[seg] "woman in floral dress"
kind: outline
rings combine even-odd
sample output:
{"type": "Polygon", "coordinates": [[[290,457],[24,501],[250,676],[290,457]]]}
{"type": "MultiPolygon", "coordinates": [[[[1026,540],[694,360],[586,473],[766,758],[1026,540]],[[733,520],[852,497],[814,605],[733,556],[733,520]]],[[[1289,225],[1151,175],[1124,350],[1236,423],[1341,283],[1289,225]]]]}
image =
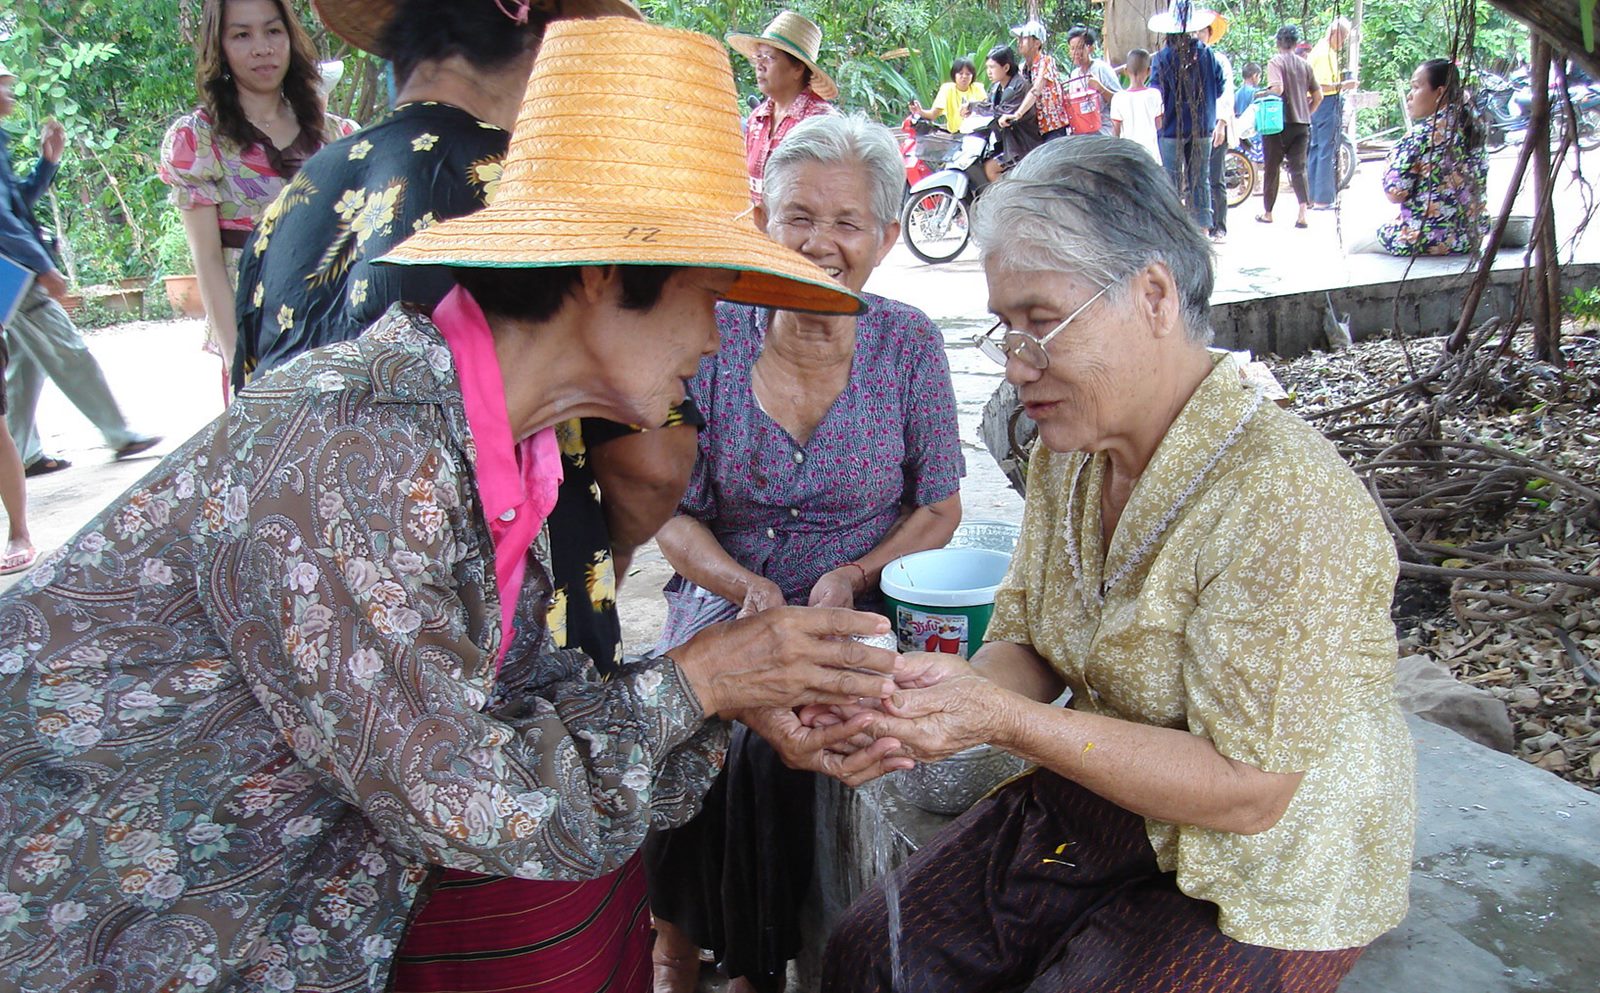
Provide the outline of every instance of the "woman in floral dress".
{"type": "MultiPolygon", "coordinates": [[[[707,420],[695,469],[677,517],[663,528],[657,541],[677,573],[667,588],[668,613],[662,644],[675,644],[711,623],[787,605],[878,606],[877,581],[882,568],[901,555],[946,544],[960,519],[959,483],[964,471],[943,336],[924,313],[906,304],[867,294],[868,310],[857,317],[818,317],[734,304],[719,306],[720,354],[702,363],[690,393],[707,420]]],[[[645,853],[657,926],[657,991],[693,990],[701,946],[719,951],[736,989],[781,990],[787,961],[799,951],[801,905],[811,878],[813,773],[836,771],[789,750],[785,739],[798,727],[793,712],[772,709],[746,714],[736,727],[725,772],[693,823],[652,837],[645,853]]],[[[757,221],[776,241],[799,250],[856,292],[895,243],[903,173],[890,132],[861,118],[832,115],[801,122],[768,161],[766,206],[757,221]]]]}
{"type": "Polygon", "coordinates": [[[184,228],[207,317],[209,338],[223,358],[225,396],[237,335],[233,304],[240,252],[259,217],[310,156],[328,142],[355,131],[354,122],[324,112],[315,48],[289,5],[281,0],[206,0],[197,37],[197,84],[202,105],[173,122],[163,141],[157,175],[171,188],[171,201],[182,213],[184,228]]]}
{"type": "Polygon", "coordinates": [[[1488,229],[1487,198],[1488,163],[1482,132],[1464,96],[1457,64],[1447,59],[1435,59],[1422,63],[1412,75],[1407,101],[1410,117],[1416,122],[1390,155],[1382,186],[1389,200],[1401,206],[1397,220],[1379,227],[1375,237],[1355,247],[1352,251],[1386,252],[1399,257],[1476,253],[1488,229]]]}

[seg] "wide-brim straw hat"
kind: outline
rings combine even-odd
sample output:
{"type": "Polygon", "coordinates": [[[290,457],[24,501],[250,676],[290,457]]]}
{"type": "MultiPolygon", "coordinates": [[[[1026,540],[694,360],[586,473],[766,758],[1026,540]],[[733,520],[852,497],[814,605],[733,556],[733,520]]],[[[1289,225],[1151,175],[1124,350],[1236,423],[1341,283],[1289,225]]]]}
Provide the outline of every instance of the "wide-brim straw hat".
{"type": "Polygon", "coordinates": [[[814,22],[798,13],[783,11],[778,14],[759,35],[733,33],[726,36],[727,44],[749,60],[754,60],[758,46],[764,44],[783,51],[800,60],[812,73],[811,90],[823,100],[834,100],[838,94],[837,84],[818,64],[822,34],[820,27],[814,22]]]}
{"type": "MultiPolygon", "coordinates": [[[[312,5],[328,30],[356,48],[386,58],[388,54],[382,40],[401,0],[312,0],[312,5]]],[[[560,18],[642,17],[636,6],[627,0],[532,0],[528,9],[560,18]]],[[[440,0],[441,6],[470,0],[440,0]]],[[[520,6],[520,0],[508,4],[514,9],[520,6]]],[[[486,3],[493,0],[471,0],[486,3]]]]}
{"type": "Polygon", "coordinates": [[[1167,10],[1158,12],[1149,19],[1148,28],[1151,32],[1162,35],[1191,33],[1212,25],[1217,16],[1216,12],[1209,9],[1196,6],[1189,0],[1175,0],[1167,10]]]}
{"type": "Polygon", "coordinates": [[[731,270],[739,276],[723,297],[733,302],[822,313],[855,314],[865,309],[864,302],[803,256],[770,240],[752,224],[736,90],[727,51],[706,35],[615,18],[559,21],[550,26],[531,74],[495,197],[482,211],[434,224],[411,236],[379,261],[396,264],[499,268],[532,268],[589,265],[663,265],[731,270]]]}
{"type": "Polygon", "coordinates": [[[1208,44],[1216,45],[1229,30],[1230,22],[1226,16],[1219,12],[1214,12],[1212,21],[1209,26],[1211,30],[1211,35],[1208,44]]]}

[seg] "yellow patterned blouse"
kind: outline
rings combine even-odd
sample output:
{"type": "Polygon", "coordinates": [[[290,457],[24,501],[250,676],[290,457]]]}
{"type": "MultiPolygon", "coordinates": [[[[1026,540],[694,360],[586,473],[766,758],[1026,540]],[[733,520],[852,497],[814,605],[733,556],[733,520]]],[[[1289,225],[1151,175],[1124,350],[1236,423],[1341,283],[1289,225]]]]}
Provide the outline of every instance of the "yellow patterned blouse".
{"type": "Polygon", "coordinates": [[[1038,450],[1032,461],[1022,537],[986,638],[1032,646],[1066,680],[1077,709],[1204,736],[1228,757],[1274,773],[1305,773],[1285,816],[1272,829],[1253,836],[1149,820],[1146,829],[1162,869],[1175,872],[1183,893],[1218,905],[1220,930],[1239,941],[1287,949],[1328,950],[1363,945],[1400,922],[1406,913],[1415,808],[1413,749],[1395,694],[1396,644],[1389,611],[1397,567],[1393,545],[1368,494],[1329,443],[1302,421],[1242,385],[1236,361],[1224,357],[1184,408],[1138,482],[1106,553],[1101,550],[1100,498],[1106,457],[1038,450]]]}

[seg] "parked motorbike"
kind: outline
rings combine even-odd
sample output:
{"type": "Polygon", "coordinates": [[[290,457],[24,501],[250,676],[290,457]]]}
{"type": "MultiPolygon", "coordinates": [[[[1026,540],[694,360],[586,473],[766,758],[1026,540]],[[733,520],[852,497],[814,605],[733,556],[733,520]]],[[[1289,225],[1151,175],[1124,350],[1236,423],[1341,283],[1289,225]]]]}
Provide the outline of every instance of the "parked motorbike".
{"type": "Polygon", "coordinates": [[[948,136],[953,149],[940,168],[911,185],[902,212],[903,239],[911,252],[924,262],[937,263],[948,261],[958,256],[970,240],[970,209],[976,198],[989,184],[982,161],[992,139],[990,129],[986,124],[966,133],[948,136]]]}
{"type": "MultiPolygon", "coordinates": [[[[1478,85],[1473,95],[1472,105],[1485,132],[1485,147],[1492,152],[1504,148],[1509,141],[1526,133],[1530,119],[1533,95],[1527,70],[1520,69],[1507,76],[1480,69],[1478,75],[1478,85]]],[[[1585,152],[1600,148],[1600,85],[1579,71],[1569,71],[1567,93],[1570,97],[1577,120],[1576,145],[1585,152]]],[[[1550,93],[1554,117],[1553,142],[1563,141],[1570,123],[1560,90],[1553,88],[1550,93]]]]}
{"type": "MultiPolygon", "coordinates": [[[[1225,158],[1225,183],[1230,207],[1238,206],[1254,193],[1263,192],[1265,176],[1265,160],[1263,139],[1255,129],[1253,105],[1239,116],[1237,123],[1238,142],[1225,158]]],[[[1355,143],[1347,132],[1341,135],[1336,164],[1336,183],[1339,190],[1347,189],[1352,180],[1359,160],[1355,143]]]]}
{"type": "Polygon", "coordinates": [[[902,122],[897,142],[906,174],[906,196],[910,189],[935,172],[943,168],[951,156],[959,147],[959,137],[950,133],[915,115],[908,115],[902,122]]]}

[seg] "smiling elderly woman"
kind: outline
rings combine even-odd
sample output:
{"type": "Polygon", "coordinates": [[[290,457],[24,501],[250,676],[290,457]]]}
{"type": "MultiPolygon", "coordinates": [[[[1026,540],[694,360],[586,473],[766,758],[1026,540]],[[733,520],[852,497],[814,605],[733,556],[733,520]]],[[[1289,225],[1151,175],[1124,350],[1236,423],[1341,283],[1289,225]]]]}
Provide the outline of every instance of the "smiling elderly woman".
{"type": "MultiPolygon", "coordinates": [[[[0,990],[385,990],[415,906],[444,867],[537,880],[583,880],[618,871],[636,852],[649,826],[686,820],[720,767],[732,712],[885,694],[896,656],[840,636],[886,632],[886,620],[846,610],[775,610],[703,630],[660,657],[601,678],[583,652],[556,649],[547,521],[560,479],[557,426],[579,415],[659,425],[717,336],[714,304],[723,300],[853,314],[861,301],[811,263],[739,222],[748,205],[730,62],[711,38],[615,18],[555,23],[530,78],[497,199],[483,211],[430,225],[389,254],[388,263],[450,266],[461,283],[429,315],[395,306],[358,339],[309,352],[250,384],[224,416],[190,439],[0,601],[0,990]],[[642,145],[595,136],[595,106],[624,106],[681,123],[642,145]],[[687,68],[696,85],[668,92],[658,84],[687,68]]],[[[583,987],[578,961],[564,975],[536,977],[539,990],[640,989],[648,972],[648,931],[636,898],[618,924],[592,927],[599,981],[583,987]]],[[[569,908],[553,900],[529,911],[555,934],[569,908]]]]}
{"type": "MultiPolygon", "coordinates": [[[[859,316],[806,315],[729,302],[717,308],[722,350],[702,364],[689,389],[708,422],[681,512],[662,529],[658,543],[678,574],[667,588],[669,608],[664,644],[677,644],[710,623],[787,604],[876,609],[878,573],[899,555],[945,545],[960,520],[961,455],[953,391],[941,333],[919,309],[866,293],[867,311],[859,316]]],[[[856,776],[882,752],[864,751],[846,764],[835,756],[799,747],[800,725],[788,709],[769,709],[740,715],[723,776],[697,819],[680,829],[655,835],[646,850],[657,930],[658,993],[693,988],[700,946],[716,949],[738,988],[778,989],[800,944],[800,907],[811,879],[813,771],[856,776]]],[[[861,116],[828,115],[800,123],[768,162],[767,207],[757,219],[775,241],[804,255],[849,290],[858,292],[896,241],[903,172],[891,133],[861,116]]]]}
{"type": "MultiPolygon", "coordinates": [[[[1086,135],[1043,147],[985,196],[978,218],[991,309],[1002,319],[987,340],[1039,427],[1021,540],[983,646],[969,664],[946,656],[906,655],[899,692],[872,729],[925,762],[989,741],[1037,763],[1038,770],[979,802],[903,868],[899,902],[904,990],[1331,991],[1370,942],[1405,916],[1414,812],[1413,753],[1394,694],[1395,642],[1388,611],[1397,567],[1394,548],[1366,491],[1321,435],[1243,384],[1235,360],[1206,352],[1212,257],[1157,165],[1134,143],[1086,135]],[[1069,709],[1049,705],[1064,687],[1073,691],[1069,709]]],[[[880,890],[865,895],[836,930],[826,960],[825,991],[890,988],[886,903],[880,890]]]]}

